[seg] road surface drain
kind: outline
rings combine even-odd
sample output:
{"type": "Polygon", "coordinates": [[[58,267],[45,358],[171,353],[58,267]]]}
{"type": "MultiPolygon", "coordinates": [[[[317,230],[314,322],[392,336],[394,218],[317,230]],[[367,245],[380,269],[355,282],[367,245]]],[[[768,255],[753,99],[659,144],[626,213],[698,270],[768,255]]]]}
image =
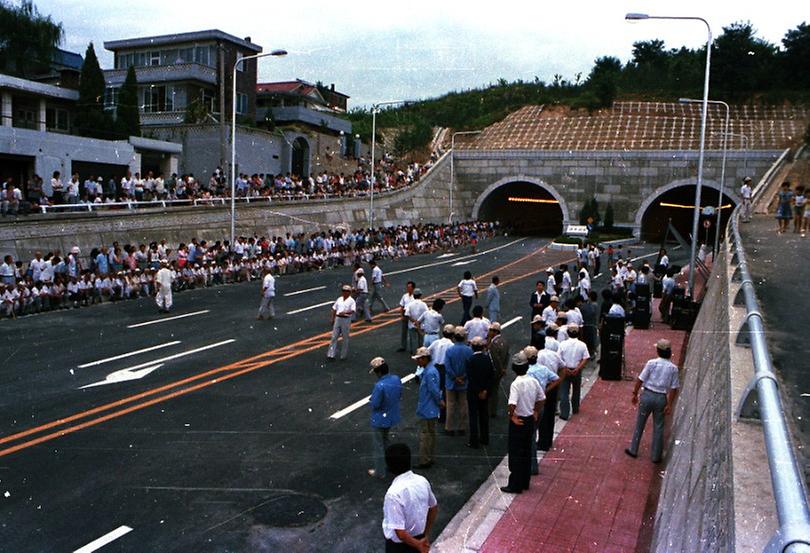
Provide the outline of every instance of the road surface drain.
{"type": "Polygon", "coordinates": [[[321,500],[312,496],[290,493],[266,499],[250,512],[257,523],[275,527],[299,527],[315,523],[322,519],[327,513],[327,508],[321,500]]]}

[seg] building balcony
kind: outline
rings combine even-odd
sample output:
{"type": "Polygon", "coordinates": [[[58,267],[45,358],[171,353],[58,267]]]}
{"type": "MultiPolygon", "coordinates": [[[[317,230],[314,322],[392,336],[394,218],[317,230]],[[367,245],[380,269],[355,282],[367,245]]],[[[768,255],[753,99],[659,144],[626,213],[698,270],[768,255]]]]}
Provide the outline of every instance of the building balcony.
{"type": "Polygon", "coordinates": [[[319,127],[324,127],[329,130],[336,133],[343,132],[350,135],[352,129],[351,122],[328,112],[320,111],[303,106],[284,106],[286,107],[257,108],[257,121],[264,121],[269,110],[274,121],[280,124],[286,123],[299,122],[319,127]]]}
{"type": "MultiPolygon", "coordinates": [[[[148,84],[167,83],[183,81],[193,81],[213,85],[217,84],[218,73],[217,68],[195,63],[185,63],[169,65],[135,67],[137,80],[139,85],[148,84]]],[[[107,86],[119,86],[123,84],[127,73],[127,69],[104,70],[107,86]]]]}

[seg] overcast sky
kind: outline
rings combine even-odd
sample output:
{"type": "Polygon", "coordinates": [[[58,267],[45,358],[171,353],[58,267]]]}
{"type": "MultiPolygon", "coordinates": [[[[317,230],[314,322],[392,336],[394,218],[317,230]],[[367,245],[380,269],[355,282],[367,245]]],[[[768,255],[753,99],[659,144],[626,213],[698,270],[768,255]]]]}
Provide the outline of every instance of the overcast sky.
{"type": "Polygon", "coordinates": [[[708,20],[716,36],[731,22],[751,21],[761,37],[780,46],[785,32],[808,19],[802,2],[791,0],[752,1],[682,0],[676,3],[617,0],[490,2],[422,0],[393,1],[379,0],[323,1],[246,0],[227,2],[204,0],[137,0],[34,0],[39,10],[64,23],[65,48],[83,54],[88,42],[94,41],[103,68],[112,67],[112,54],[103,49],[103,41],[216,28],[240,37],[249,36],[266,50],[283,48],[289,51],[288,57],[260,60],[259,81],[302,79],[335,84],[337,89],[351,96],[350,108],[379,101],[433,97],[449,91],[474,88],[503,78],[533,80],[535,76],[550,83],[556,73],[573,80],[578,72],[586,76],[595,57],[612,54],[627,62],[634,41],[661,38],[668,47],[698,47],[706,42],[706,29],[700,22],[666,21],[625,22],[625,12],[646,12],[654,15],[699,16],[708,20]]]}

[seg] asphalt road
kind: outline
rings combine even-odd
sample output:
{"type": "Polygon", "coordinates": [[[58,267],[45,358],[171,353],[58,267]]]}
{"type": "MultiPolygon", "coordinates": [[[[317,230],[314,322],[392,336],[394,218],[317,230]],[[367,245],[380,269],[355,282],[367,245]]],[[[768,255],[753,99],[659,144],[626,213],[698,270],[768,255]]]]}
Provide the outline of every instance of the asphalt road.
{"type": "MultiPolygon", "coordinates": [[[[147,299],[0,321],[2,395],[0,399],[0,552],[74,551],[105,536],[111,541],[102,551],[152,552],[161,551],[227,552],[298,551],[360,552],[381,550],[381,504],[388,483],[368,478],[371,444],[367,405],[333,421],[329,416],[368,396],[375,380],[366,370],[370,358],[385,355],[394,372],[404,377],[415,369],[408,355],[394,352],[399,344],[399,324],[381,325],[353,338],[348,362],[325,363],[325,347],[310,341],[293,350],[287,346],[329,330],[329,305],[286,314],[333,300],[350,275],[349,269],[280,277],[277,281],[276,321],[255,321],[260,286],[259,282],[177,293],[172,315],[158,315],[153,301],[147,299]],[[87,387],[127,368],[142,378],[87,387]],[[201,312],[178,320],[167,318],[201,312]]],[[[468,250],[447,258],[434,254],[381,264],[392,285],[385,295],[390,305],[396,305],[407,280],[415,280],[426,296],[454,286],[466,269],[480,275],[521,258],[546,243],[539,238],[500,238],[480,243],[483,253],[470,258],[468,250]]],[[[439,531],[488,476],[506,452],[506,419],[502,416],[493,423],[490,447],[476,451],[465,448],[465,438],[438,437],[438,464],[425,472],[440,501],[439,531]]],[[[502,286],[502,320],[524,317],[503,332],[515,347],[527,339],[528,298],[535,280],[533,276],[502,286]]],[[[416,381],[405,383],[401,422],[394,439],[406,441],[416,451],[416,381]]],[[[567,255],[549,251],[538,263],[537,271],[567,255]]],[[[444,308],[449,323],[461,320],[460,303],[444,308]]]]}
{"type": "Polygon", "coordinates": [[[766,335],[771,355],[781,381],[782,395],[789,422],[798,440],[797,446],[803,462],[806,477],[810,477],[810,464],[807,453],[810,447],[810,360],[807,354],[808,348],[807,330],[810,326],[810,300],[807,295],[807,279],[810,274],[806,261],[810,255],[810,238],[789,232],[780,236],[776,232],[776,221],[772,215],[760,215],[754,217],[751,223],[741,225],[742,236],[750,263],[749,267],[766,324],[766,335]]]}

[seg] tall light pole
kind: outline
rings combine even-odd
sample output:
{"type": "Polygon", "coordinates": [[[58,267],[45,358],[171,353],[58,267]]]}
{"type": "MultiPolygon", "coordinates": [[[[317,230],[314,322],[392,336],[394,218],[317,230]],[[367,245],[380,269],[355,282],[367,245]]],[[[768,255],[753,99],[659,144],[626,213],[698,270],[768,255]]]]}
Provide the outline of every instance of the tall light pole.
{"type": "Polygon", "coordinates": [[[381,106],[398,104],[403,103],[407,104],[410,100],[395,100],[376,103],[372,105],[372,130],[371,153],[371,165],[370,199],[369,218],[369,228],[374,229],[374,201],[375,169],[374,164],[375,156],[376,134],[376,116],[381,106]]]}
{"type": "MultiPolygon", "coordinates": [[[[287,55],[287,51],[282,49],[277,49],[269,52],[246,56],[237,58],[232,71],[232,113],[231,136],[231,161],[230,165],[231,181],[231,204],[230,239],[230,248],[234,248],[235,238],[235,197],[236,165],[236,115],[237,107],[236,78],[237,70],[240,64],[248,60],[271,56],[279,57],[287,55]]],[[[219,60],[223,61],[222,56],[219,60]]]]}
{"type": "Polygon", "coordinates": [[[700,17],[690,16],[656,16],[638,13],[628,13],[624,18],[629,21],[635,21],[652,19],[698,21],[704,23],[707,29],[706,60],[702,106],[701,127],[697,179],[695,197],[695,206],[693,216],[692,239],[690,258],[687,294],[693,298],[696,259],[700,211],[700,205],[703,175],[706,125],[708,106],[709,82],[711,56],[712,34],[709,22],[700,17]]]}
{"type": "Polygon", "coordinates": [[[451,137],[450,171],[449,204],[449,223],[452,224],[452,219],[454,214],[453,207],[453,192],[455,184],[454,159],[455,149],[455,137],[458,135],[469,135],[480,134],[482,130],[477,130],[473,131],[462,131],[454,132],[451,137]]]}
{"type": "MultiPolygon", "coordinates": [[[[726,102],[717,100],[708,100],[708,103],[715,105],[722,105],[725,109],[725,116],[724,129],[722,133],[723,137],[723,143],[720,183],[716,222],[715,237],[715,241],[713,249],[713,260],[715,259],[719,250],[719,243],[722,205],[724,189],[726,164],[727,158],[727,151],[728,133],[730,117],[730,107],[726,102]]],[[[700,100],[685,98],[680,98],[679,102],[685,104],[700,103],[700,100]]]]}

